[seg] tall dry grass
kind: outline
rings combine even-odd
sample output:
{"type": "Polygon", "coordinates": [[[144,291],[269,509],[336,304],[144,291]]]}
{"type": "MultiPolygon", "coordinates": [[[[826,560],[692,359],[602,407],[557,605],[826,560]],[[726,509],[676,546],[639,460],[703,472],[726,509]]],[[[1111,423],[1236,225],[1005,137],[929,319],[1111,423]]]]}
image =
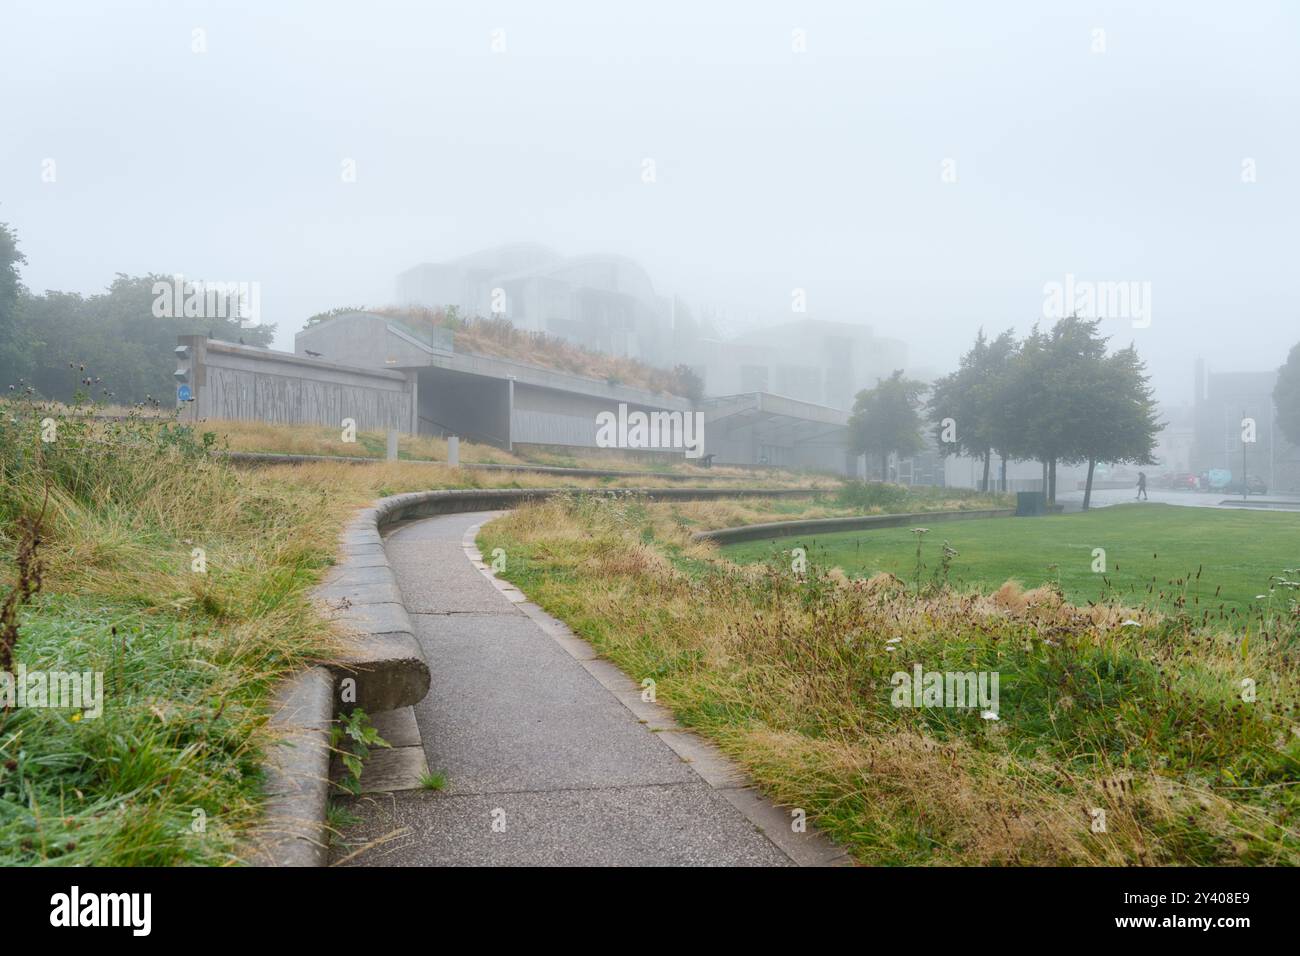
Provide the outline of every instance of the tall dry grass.
{"type": "MultiPolygon", "coordinates": [[[[687,460],[663,460],[615,450],[580,450],[521,447],[514,454],[490,445],[461,441],[459,458],[463,464],[540,465],[590,469],[629,471],[648,474],[665,473],[692,475],[708,480],[727,478],[770,486],[812,485],[829,489],[838,487],[839,481],[825,476],[805,475],[778,469],[752,469],[723,466],[704,469],[687,460]]],[[[386,457],[386,433],[377,430],[357,432],[355,442],[343,442],[340,428],[212,419],[195,424],[196,430],[214,433],[218,447],[231,451],[372,458],[386,457]]],[[[447,461],[447,441],[441,437],[400,435],[399,458],[416,461],[447,461]]]]}
{"type": "MultiPolygon", "coordinates": [[[[679,514],[696,506],[560,500],[522,508],[484,527],[479,547],[509,553],[508,577],[548,610],[564,619],[635,680],[655,679],[657,695],[684,723],[713,738],[782,804],[803,808],[863,862],[882,864],[1104,865],[1271,865],[1300,863],[1297,692],[1300,688],[1300,620],[1265,636],[1224,633],[1122,606],[1071,607],[1050,587],[1027,592],[1012,584],[989,596],[932,586],[919,589],[889,576],[854,582],[826,568],[737,567],[721,560],[710,546],[691,542],[679,514]],[[918,664],[928,671],[995,671],[1001,676],[998,719],[944,707],[898,708],[891,705],[894,675],[918,664]],[[1258,699],[1242,701],[1242,677],[1255,677],[1258,699]]],[[[715,519],[731,509],[709,504],[698,509],[715,519]]]]}

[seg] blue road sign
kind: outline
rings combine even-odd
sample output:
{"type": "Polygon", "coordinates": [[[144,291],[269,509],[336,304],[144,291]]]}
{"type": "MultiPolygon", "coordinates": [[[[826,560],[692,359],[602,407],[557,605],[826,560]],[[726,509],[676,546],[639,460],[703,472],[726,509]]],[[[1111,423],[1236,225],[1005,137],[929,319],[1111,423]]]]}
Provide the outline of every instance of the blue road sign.
{"type": "Polygon", "coordinates": [[[187,384],[183,384],[178,387],[177,394],[178,401],[187,402],[192,400],[192,395],[190,386],[187,384]]]}

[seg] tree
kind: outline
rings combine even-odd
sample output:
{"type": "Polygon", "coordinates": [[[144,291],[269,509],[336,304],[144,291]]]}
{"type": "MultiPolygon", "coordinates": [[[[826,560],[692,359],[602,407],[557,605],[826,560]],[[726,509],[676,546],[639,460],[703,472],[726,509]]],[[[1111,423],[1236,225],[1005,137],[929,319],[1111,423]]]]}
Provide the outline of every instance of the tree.
{"type": "Polygon", "coordinates": [[[697,402],[704,398],[705,390],[705,381],[696,370],[687,364],[678,364],[672,371],[672,386],[675,394],[685,397],[697,402]]]}
{"type": "MultiPolygon", "coordinates": [[[[175,388],[173,354],[178,334],[208,334],[227,341],[244,340],[247,344],[268,345],[274,336],[274,325],[241,326],[238,318],[158,317],[153,314],[155,282],[172,282],[169,276],[153,275],[134,277],[119,274],[105,292],[89,296],[51,291],[39,296],[24,293],[19,300],[20,319],[30,346],[20,373],[45,397],[70,401],[79,390],[94,398],[125,404],[169,397],[175,388]],[[86,366],[85,372],[70,372],[69,363],[86,366]],[[84,377],[93,380],[91,389],[79,384],[84,377]]],[[[223,303],[222,314],[234,315],[223,303]]]]}
{"type": "Polygon", "coordinates": [[[888,480],[888,458],[891,453],[905,456],[917,453],[925,446],[922,432],[921,397],[926,387],[923,382],[904,378],[901,368],[886,379],[878,379],[875,388],[861,390],[857,395],[849,422],[851,447],[855,454],[879,455],[882,463],[882,480],[888,480]]]}
{"type": "Polygon", "coordinates": [[[1089,400],[1070,428],[1076,451],[1072,457],[1088,463],[1083,509],[1089,510],[1095,466],[1098,461],[1152,464],[1157,435],[1163,425],[1158,419],[1157,407],[1144,364],[1131,345],[1102,359],[1095,368],[1096,380],[1089,388],[1089,400]]]}
{"type": "Polygon", "coordinates": [[[1273,394],[1273,398],[1277,413],[1277,425],[1289,442],[1300,446],[1300,342],[1290,349],[1286,363],[1278,371],[1278,375],[1273,394]]]}
{"type": "Polygon", "coordinates": [[[1002,391],[1007,371],[1016,353],[1017,346],[1012,331],[1006,331],[990,342],[981,329],[973,346],[961,359],[957,370],[934,383],[927,409],[944,455],[957,450],[983,461],[982,491],[988,491],[991,459],[994,449],[1000,448],[1005,440],[1003,401],[1002,391]],[[954,427],[955,440],[951,443],[944,439],[948,418],[954,427]]]}
{"type": "Polygon", "coordinates": [[[16,235],[7,224],[0,223],[0,387],[13,383],[23,372],[27,365],[30,347],[19,313],[19,304],[23,291],[17,267],[27,261],[18,249],[16,235]]]}
{"type": "Polygon", "coordinates": [[[1075,437],[1075,427],[1087,414],[1087,403],[1100,385],[1100,364],[1105,354],[1105,339],[1098,334],[1099,321],[1071,316],[1058,321],[1048,333],[1035,326],[1021,346],[1005,386],[1005,410],[1011,423],[1006,436],[1012,458],[1037,459],[1043,463],[1047,501],[1055,503],[1057,462],[1081,460],[1075,437]]]}

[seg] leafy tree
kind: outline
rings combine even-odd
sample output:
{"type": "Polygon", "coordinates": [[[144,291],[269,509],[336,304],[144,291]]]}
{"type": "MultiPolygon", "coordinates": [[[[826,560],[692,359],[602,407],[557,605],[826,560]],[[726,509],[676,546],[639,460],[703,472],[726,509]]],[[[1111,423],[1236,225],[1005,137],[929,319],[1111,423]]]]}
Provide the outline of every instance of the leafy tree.
{"type": "Polygon", "coordinates": [[[678,364],[672,371],[672,384],[674,393],[688,398],[694,401],[700,401],[705,395],[705,384],[703,379],[695,369],[685,364],[678,364]]]}
{"type": "Polygon", "coordinates": [[[1102,385],[1101,362],[1105,355],[1105,340],[1098,333],[1099,321],[1071,316],[1060,320],[1047,333],[1035,326],[1022,344],[1013,367],[1004,385],[1005,409],[1009,419],[1006,438],[1012,458],[1037,459],[1044,464],[1048,502],[1055,502],[1057,462],[1084,460],[1076,441],[1077,427],[1086,415],[1088,401],[1102,385]]]}
{"type": "Polygon", "coordinates": [[[18,249],[16,235],[7,224],[0,223],[0,383],[10,383],[21,375],[27,363],[30,346],[20,320],[19,303],[23,291],[17,267],[27,261],[18,249]]]}
{"type": "Polygon", "coordinates": [[[1055,502],[1057,463],[1088,463],[1084,508],[1090,507],[1093,478],[1098,461],[1149,464],[1161,424],[1145,367],[1132,345],[1107,356],[1107,339],[1099,333],[1099,321],[1070,316],[1057,322],[1048,332],[1035,326],[1010,363],[998,389],[1001,414],[995,417],[994,442],[1002,445],[1012,458],[1043,461],[1048,502],[1055,502]]]}
{"type": "MultiPolygon", "coordinates": [[[[170,397],[174,389],[172,352],[179,334],[207,334],[214,338],[269,346],[276,326],[242,327],[236,318],[157,317],[153,313],[155,283],[172,281],[162,274],[133,277],[119,274],[105,292],[85,297],[75,293],[47,292],[40,296],[24,294],[20,299],[21,320],[29,337],[30,350],[20,375],[32,383],[43,396],[68,401],[80,390],[95,398],[126,404],[170,397]]],[[[234,310],[222,309],[223,314],[234,314],[234,310]]]]}
{"type": "Polygon", "coordinates": [[[918,453],[924,446],[921,396],[927,388],[923,382],[904,378],[901,368],[886,379],[879,379],[875,388],[862,390],[857,394],[849,422],[850,442],[855,454],[879,455],[882,466],[882,480],[888,480],[888,458],[891,453],[897,453],[900,457],[918,453]]]}
{"type": "Polygon", "coordinates": [[[1287,440],[1296,445],[1300,445],[1300,342],[1290,349],[1286,363],[1278,370],[1278,376],[1273,393],[1273,397],[1277,413],[1277,425],[1287,440]]]}
{"type": "Polygon", "coordinates": [[[1003,408],[1005,379],[1018,347],[1009,329],[990,342],[981,329],[973,346],[961,359],[958,370],[934,382],[928,407],[929,415],[944,454],[957,450],[983,461],[982,491],[988,491],[991,458],[995,449],[1001,449],[1006,443],[1003,408]],[[945,418],[954,422],[956,449],[943,440],[945,418]]]}
{"type": "Polygon", "coordinates": [[[1158,419],[1157,406],[1143,362],[1131,345],[1102,359],[1097,369],[1097,378],[1081,412],[1071,423],[1071,435],[1076,447],[1072,458],[1089,463],[1083,508],[1089,510],[1095,467],[1098,461],[1152,464],[1157,435],[1163,425],[1158,419]]]}

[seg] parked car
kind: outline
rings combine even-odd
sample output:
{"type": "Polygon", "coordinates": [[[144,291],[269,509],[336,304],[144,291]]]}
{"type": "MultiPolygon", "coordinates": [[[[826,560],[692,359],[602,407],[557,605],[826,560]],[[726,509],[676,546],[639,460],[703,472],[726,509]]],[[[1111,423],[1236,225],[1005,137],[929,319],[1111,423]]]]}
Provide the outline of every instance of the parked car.
{"type": "Polygon", "coordinates": [[[1196,475],[1189,473],[1174,473],[1162,476],[1163,480],[1160,486],[1173,490],[1195,490],[1198,486],[1198,480],[1196,475]]]}
{"type": "MultiPolygon", "coordinates": [[[[1267,485],[1260,476],[1251,475],[1246,478],[1246,495],[1266,495],[1268,490],[1267,485]]],[[[1243,493],[1241,480],[1233,480],[1222,490],[1226,493],[1238,495],[1243,493]]]]}
{"type": "Polygon", "coordinates": [[[1225,492],[1232,481],[1233,476],[1231,470],[1215,468],[1204,471],[1198,476],[1197,487],[1200,491],[1209,492],[1225,492]]]}

